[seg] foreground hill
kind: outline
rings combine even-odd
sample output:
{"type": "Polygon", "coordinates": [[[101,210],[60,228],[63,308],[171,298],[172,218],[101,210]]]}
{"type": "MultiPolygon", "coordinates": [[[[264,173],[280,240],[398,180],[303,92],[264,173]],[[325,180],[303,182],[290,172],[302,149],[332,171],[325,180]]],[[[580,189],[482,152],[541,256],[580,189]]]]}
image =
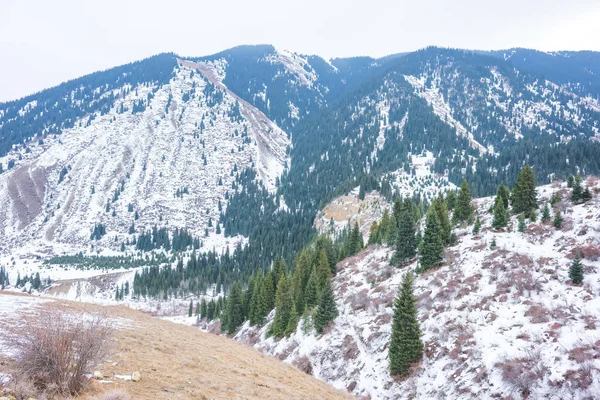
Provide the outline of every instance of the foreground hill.
{"type": "MultiPolygon", "coordinates": [[[[106,313],[118,328],[116,351],[110,361],[98,368],[103,374],[107,383],[94,383],[90,394],[96,395],[115,388],[124,390],[135,399],[345,399],[349,396],[293,368],[226,338],[201,332],[194,328],[151,317],[124,307],[108,307],[0,292],[0,333],[20,323],[25,316],[34,316],[49,307],[61,307],[66,312],[84,310],[91,313],[106,313]],[[135,371],[141,372],[141,381],[134,382],[117,379],[115,375],[130,375],[135,371]]],[[[0,361],[4,358],[5,363],[0,364],[0,373],[10,373],[10,359],[6,353],[11,350],[1,343],[0,361]]]]}
{"type": "MultiPolygon", "coordinates": [[[[379,399],[448,397],[465,399],[514,398],[544,398],[551,396],[574,399],[593,399],[600,390],[600,201],[598,194],[586,204],[572,205],[566,185],[557,184],[538,187],[540,205],[546,204],[554,193],[563,199],[555,204],[555,210],[561,210],[564,220],[561,229],[539,221],[529,224],[523,233],[517,230],[517,218],[512,217],[507,229],[493,230],[491,226],[493,198],[476,199],[474,203],[483,225],[479,234],[472,234],[472,227],[457,230],[458,244],[446,249],[444,263],[439,267],[416,276],[415,287],[425,350],[422,360],[405,380],[395,380],[389,375],[388,350],[392,321],[392,305],[403,275],[416,267],[416,261],[399,267],[389,265],[393,249],[378,245],[371,246],[354,256],[338,263],[333,282],[339,316],[323,335],[316,335],[309,318],[301,318],[295,333],[284,339],[276,340],[266,335],[273,313],[264,327],[243,326],[236,338],[351,393],[379,399]],[[582,252],[585,275],[583,286],[572,286],[567,272],[577,249],[582,252]]],[[[600,189],[597,179],[589,179],[590,188],[600,189]]]]}

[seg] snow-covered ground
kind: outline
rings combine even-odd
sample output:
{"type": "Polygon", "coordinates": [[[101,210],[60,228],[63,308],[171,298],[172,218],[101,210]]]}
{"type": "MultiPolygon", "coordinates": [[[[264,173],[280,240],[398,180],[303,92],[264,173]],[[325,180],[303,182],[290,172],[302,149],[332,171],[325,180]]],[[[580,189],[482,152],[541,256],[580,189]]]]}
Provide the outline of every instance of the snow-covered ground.
{"type": "Polygon", "coordinates": [[[249,168],[255,169],[267,189],[272,190],[285,165],[290,165],[286,149],[290,144],[288,136],[261,112],[221,85],[223,66],[212,63],[197,64],[181,61],[169,83],[160,87],[143,84],[136,87],[124,87],[113,92],[117,99],[111,112],[82,120],[56,137],[50,136],[41,143],[29,143],[27,153],[23,148],[0,159],[5,166],[9,159],[16,160],[15,167],[0,176],[0,254],[11,255],[28,248],[43,256],[72,252],[108,249],[119,251],[121,243],[133,239],[128,228],[134,223],[136,235],[156,224],[172,228],[186,228],[201,240],[207,227],[210,235],[202,241],[206,250],[218,247],[225,239],[215,233],[216,223],[208,229],[209,218],[215,222],[228,203],[227,194],[232,194],[236,175],[249,168]],[[106,227],[106,235],[100,240],[89,240],[94,226],[100,223],[106,227]],[[141,101],[147,103],[144,110],[132,114],[133,107],[141,101]],[[59,183],[62,168],[67,172],[59,183]]]}
{"type": "MultiPolygon", "coordinates": [[[[574,206],[566,199],[555,206],[563,211],[564,221],[561,230],[540,222],[530,223],[524,233],[518,233],[516,217],[512,217],[507,230],[497,231],[490,229],[492,215],[488,211],[494,198],[477,199],[475,203],[483,224],[480,234],[472,235],[472,227],[456,229],[460,243],[446,250],[444,265],[417,276],[415,286],[425,350],[422,360],[406,380],[393,380],[388,373],[388,347],[391,331],[392,307],[402,275],[416,267],[416,262],[402,267],[391,267],[388,262],[394,250],[380,246],[373,246],[338,264],[338,272],[334,279],[334,289],[340,314],[329,331],[319,336],[301,320],[295,334],[281,340],[266,337],[267,326],[256,328],[245,325],[235,338],[288,363],[312,370],[312,375],[355,394],[380,399],[411,398],[453,398],[469,399],[518,398],[528,392],[531,398],[547,398],[592,399],[600,391],[600,198],[597,194],[591,202],[574,206]],[[568,279],[568,269],[575,248],[583,249],[586,274],[583,286],[573,286],[568,279]],[[497,246],[493,249],[489,246],[494,238],[497,246]]],[[[542,206],[554,192],[562,191],[564,200],[568,194],[564,186],[548,185],[537,189],[542,206]]]]}

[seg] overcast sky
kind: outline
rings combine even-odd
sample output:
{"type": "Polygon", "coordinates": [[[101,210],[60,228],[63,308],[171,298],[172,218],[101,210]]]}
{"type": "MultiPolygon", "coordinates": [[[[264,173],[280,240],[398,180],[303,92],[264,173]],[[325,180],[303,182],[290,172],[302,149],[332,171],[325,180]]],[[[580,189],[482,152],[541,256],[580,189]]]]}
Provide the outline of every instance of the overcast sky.
{"type": "Polygon", "coordinates": [[[211,54],[241,44],[270,44],[296,52],[321,55],[328,58],[364,55],[378,57],[393,53],[415,50],[430,45],[476,49],[503,49],[513,47],[524,47],[545,50],[600,50],[600,0],[368,0],[364,1],[310,0],[293,1],[279,0],[232,1],[226,0],[197,1],[61,0],[0,0],[0,101],[12,100],[88,73],[137,60],[161,52],[174,52],[183,56],[198,56],[211,54]]]}

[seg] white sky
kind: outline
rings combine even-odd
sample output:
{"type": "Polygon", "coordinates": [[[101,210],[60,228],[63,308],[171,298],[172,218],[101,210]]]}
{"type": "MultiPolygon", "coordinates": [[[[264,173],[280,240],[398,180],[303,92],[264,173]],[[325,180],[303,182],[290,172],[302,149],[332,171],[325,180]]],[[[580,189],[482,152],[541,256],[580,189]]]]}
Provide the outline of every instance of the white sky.
{"type": "Polygon", "coordinates": [[[296,52],[333,57],[364,55],[376,57],[399,52],[414,50],[430,45],[476,49],[501,49],[513,47],[524,47],[542,50],[600,50],[600,0],[371,0],[363,1],[343,0],[260,0],[248,1],[214,0],[206,1],[60,0],[0,0],[0,101],[11,100],[95,71],[123,64],[162,52],[174,52],[183,56],[198,56],[211,54],[241,44],[270,44],[296,52]]]}

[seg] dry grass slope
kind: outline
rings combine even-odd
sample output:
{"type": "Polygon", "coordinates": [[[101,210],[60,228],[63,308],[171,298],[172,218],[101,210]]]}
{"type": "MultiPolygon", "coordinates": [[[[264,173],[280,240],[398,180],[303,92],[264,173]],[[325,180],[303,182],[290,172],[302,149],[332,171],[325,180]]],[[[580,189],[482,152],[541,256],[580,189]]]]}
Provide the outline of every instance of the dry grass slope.
{"type": "MultiPolygon", "coordinates": [[[[93,312],[107,311],[109,316],[120,321],[118,325],[125,326],[117,332],[117,350],[110,360],[98,368],[111,383],[94,382],[89,395],[101,397],[102,393],[117,389],[128,392],[133,399],[348,399],[350,396],[290,366],[268,357],[251,348],[246,347],[227,338],[204,333],[195,328],[176,324],[149,316],[125,307],[109,307],[64,301],[56,302],[40,303],[34,311],[43,313],[45,308],[58,303],[67,309],[82,310],[93,312]],[[111,379],[114,375],[129,375],[134,371],[141,372],[141,381],[134,382],[111,379]]],[[[13,296],[5,292],[0,292],[0,296],[13,296]]]]}

